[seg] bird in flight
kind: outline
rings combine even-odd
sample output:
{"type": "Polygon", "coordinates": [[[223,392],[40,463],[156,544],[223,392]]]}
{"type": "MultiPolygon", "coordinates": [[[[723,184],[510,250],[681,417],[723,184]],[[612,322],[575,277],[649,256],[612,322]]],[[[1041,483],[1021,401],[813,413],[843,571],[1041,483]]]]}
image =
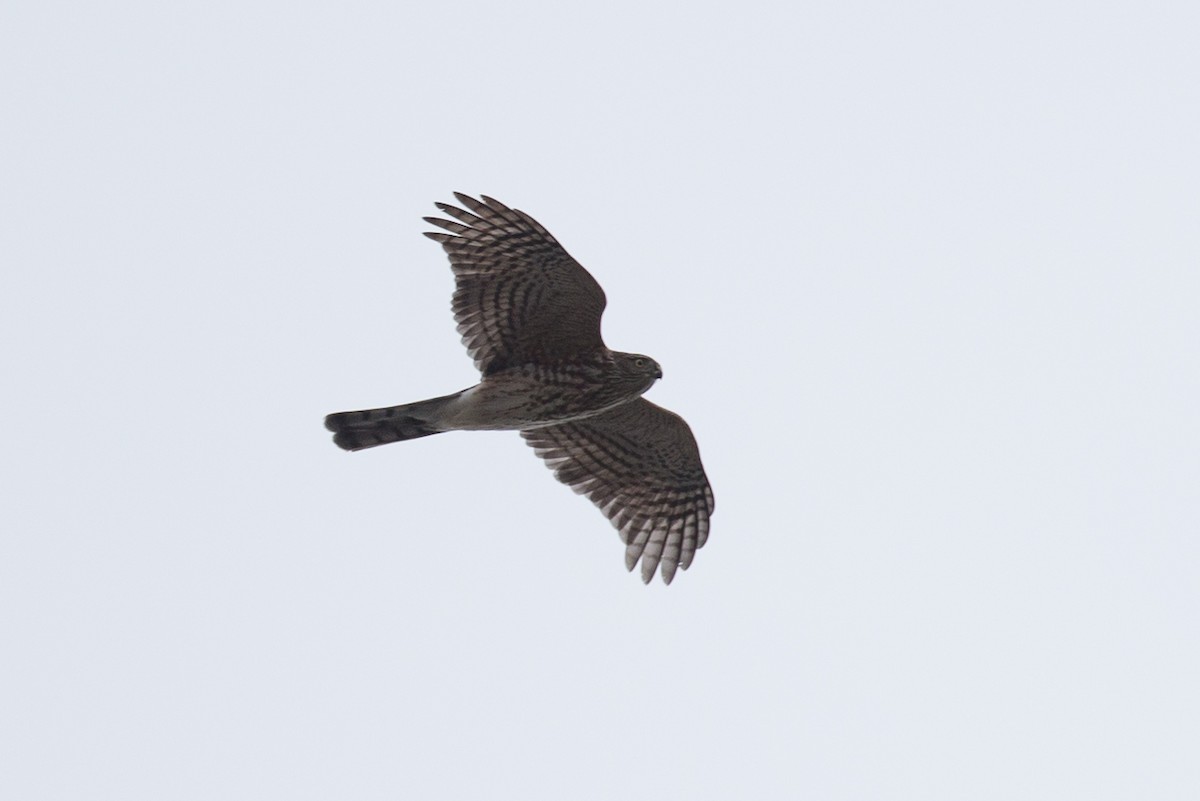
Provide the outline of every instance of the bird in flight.
{"type": "Polygon", "coordinates": [[[451,395],[396,406],[331,414],[324,420],[337,446],[350,452],[453,430],[517,430],[562,483],[587,496],[617,528],[624,543],[626,566],[631,571],[640,560],[642,581],[649,583],[657,568],[668,585],[679,568],[687,569],[707,538],[715,501],[691,430],[683,419],[641,397],[663,375],[660,365],[648,356],[609,350],[602,341],[600,325],[607,298],[599,285],[541,224],[527,214],[483,195],[480,200],[455,192],[460,206],[435,204],[449,218],[425,217],[441,231],[424,234],[444,246],[457,284],[451,305],[462,339],[482,376],[479,384],[451,395]]]}

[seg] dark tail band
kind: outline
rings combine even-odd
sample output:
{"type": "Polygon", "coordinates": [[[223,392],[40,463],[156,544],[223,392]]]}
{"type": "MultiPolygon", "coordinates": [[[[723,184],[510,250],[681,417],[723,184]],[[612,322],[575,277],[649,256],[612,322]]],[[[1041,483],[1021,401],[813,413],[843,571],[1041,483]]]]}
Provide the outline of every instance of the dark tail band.
{"type": "Polygon", "coordinates": [[[325,427],[334,433],[334,443],[344,450],[355,451],[390,443],[423,437],[444,431],[435,422],[438,413],[454,395],[415,403],[383,408],[329,414],[325,419],[325,427]]]}

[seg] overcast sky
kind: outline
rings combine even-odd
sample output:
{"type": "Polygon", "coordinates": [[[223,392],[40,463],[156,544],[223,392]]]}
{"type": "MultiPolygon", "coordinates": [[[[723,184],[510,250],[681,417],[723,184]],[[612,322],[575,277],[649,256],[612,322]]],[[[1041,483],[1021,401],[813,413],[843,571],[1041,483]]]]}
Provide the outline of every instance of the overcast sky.
{"type": "Polygon", "coordinates": [[[1200,155],[1200,11],[1195,3],[408,3],[55,3],[9,2],[0,20],[0,369],[5,377],[0,550],[0,796],[23,801],[117,799],[920,799],[1192,799],[1200,797],[1200,155]],[[445,395],[477,380],[449,313],[452,273],[421,219],[455,191],[489,194],[540,219],[607,290],[607,344],[653,355],[666,373],[647,397],[685,416],[695,432],[718,501],[709,543],[669,588],[626,573],[618,534],[589,503],[558,483],[515,433],[453,433],[347,455],[321,427],[325,413],[445,395]]]}

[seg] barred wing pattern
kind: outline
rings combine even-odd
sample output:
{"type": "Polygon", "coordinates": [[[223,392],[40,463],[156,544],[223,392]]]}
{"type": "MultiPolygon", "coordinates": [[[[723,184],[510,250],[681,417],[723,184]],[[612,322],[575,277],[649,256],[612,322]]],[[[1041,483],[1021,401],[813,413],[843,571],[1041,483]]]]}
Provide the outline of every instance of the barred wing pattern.
{"type": "Polygon", "coordinates": [[[428,232],[424,235],[441,243],[448,255],[457,281],[452,305],[459,332],[475,364],[485,376],[509,366],[524,363],[552,362],[604,347],[599,325],[606,301],[603,291],[591,275],[567,253],[552,235],[532,217],[484,195],[480,201],[458,192],[454,195],[467,210],[439,202],[436,206],[454,220],[430,217],[424,219],[450,233],[428,232]]]}
{"type": "Polygon", "coordinates": [[[661,578],[669,585],[678,567],[687,569],[707,539],[714,500],[691,429],[681,417],[641,398],[601,414],[579,421],[522,431],[521,435],[554,472],[557,479],[592,500],[614,524],[626,546],[626,566],[631,571],[640,558],[642,580],[648,583],[661,563],[661,578]]]}

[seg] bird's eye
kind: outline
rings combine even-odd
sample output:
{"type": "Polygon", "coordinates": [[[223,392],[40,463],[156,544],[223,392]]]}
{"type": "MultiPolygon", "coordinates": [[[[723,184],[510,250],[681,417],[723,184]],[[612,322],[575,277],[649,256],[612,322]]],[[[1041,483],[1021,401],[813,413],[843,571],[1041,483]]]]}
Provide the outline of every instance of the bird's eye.
{"type": "Polygon", "coordinates": [[[640,358],[636,358],[638,359],[635,359],[635,366],[638,367],[643,367],[645,364],[645,359],[640,358]]]}

